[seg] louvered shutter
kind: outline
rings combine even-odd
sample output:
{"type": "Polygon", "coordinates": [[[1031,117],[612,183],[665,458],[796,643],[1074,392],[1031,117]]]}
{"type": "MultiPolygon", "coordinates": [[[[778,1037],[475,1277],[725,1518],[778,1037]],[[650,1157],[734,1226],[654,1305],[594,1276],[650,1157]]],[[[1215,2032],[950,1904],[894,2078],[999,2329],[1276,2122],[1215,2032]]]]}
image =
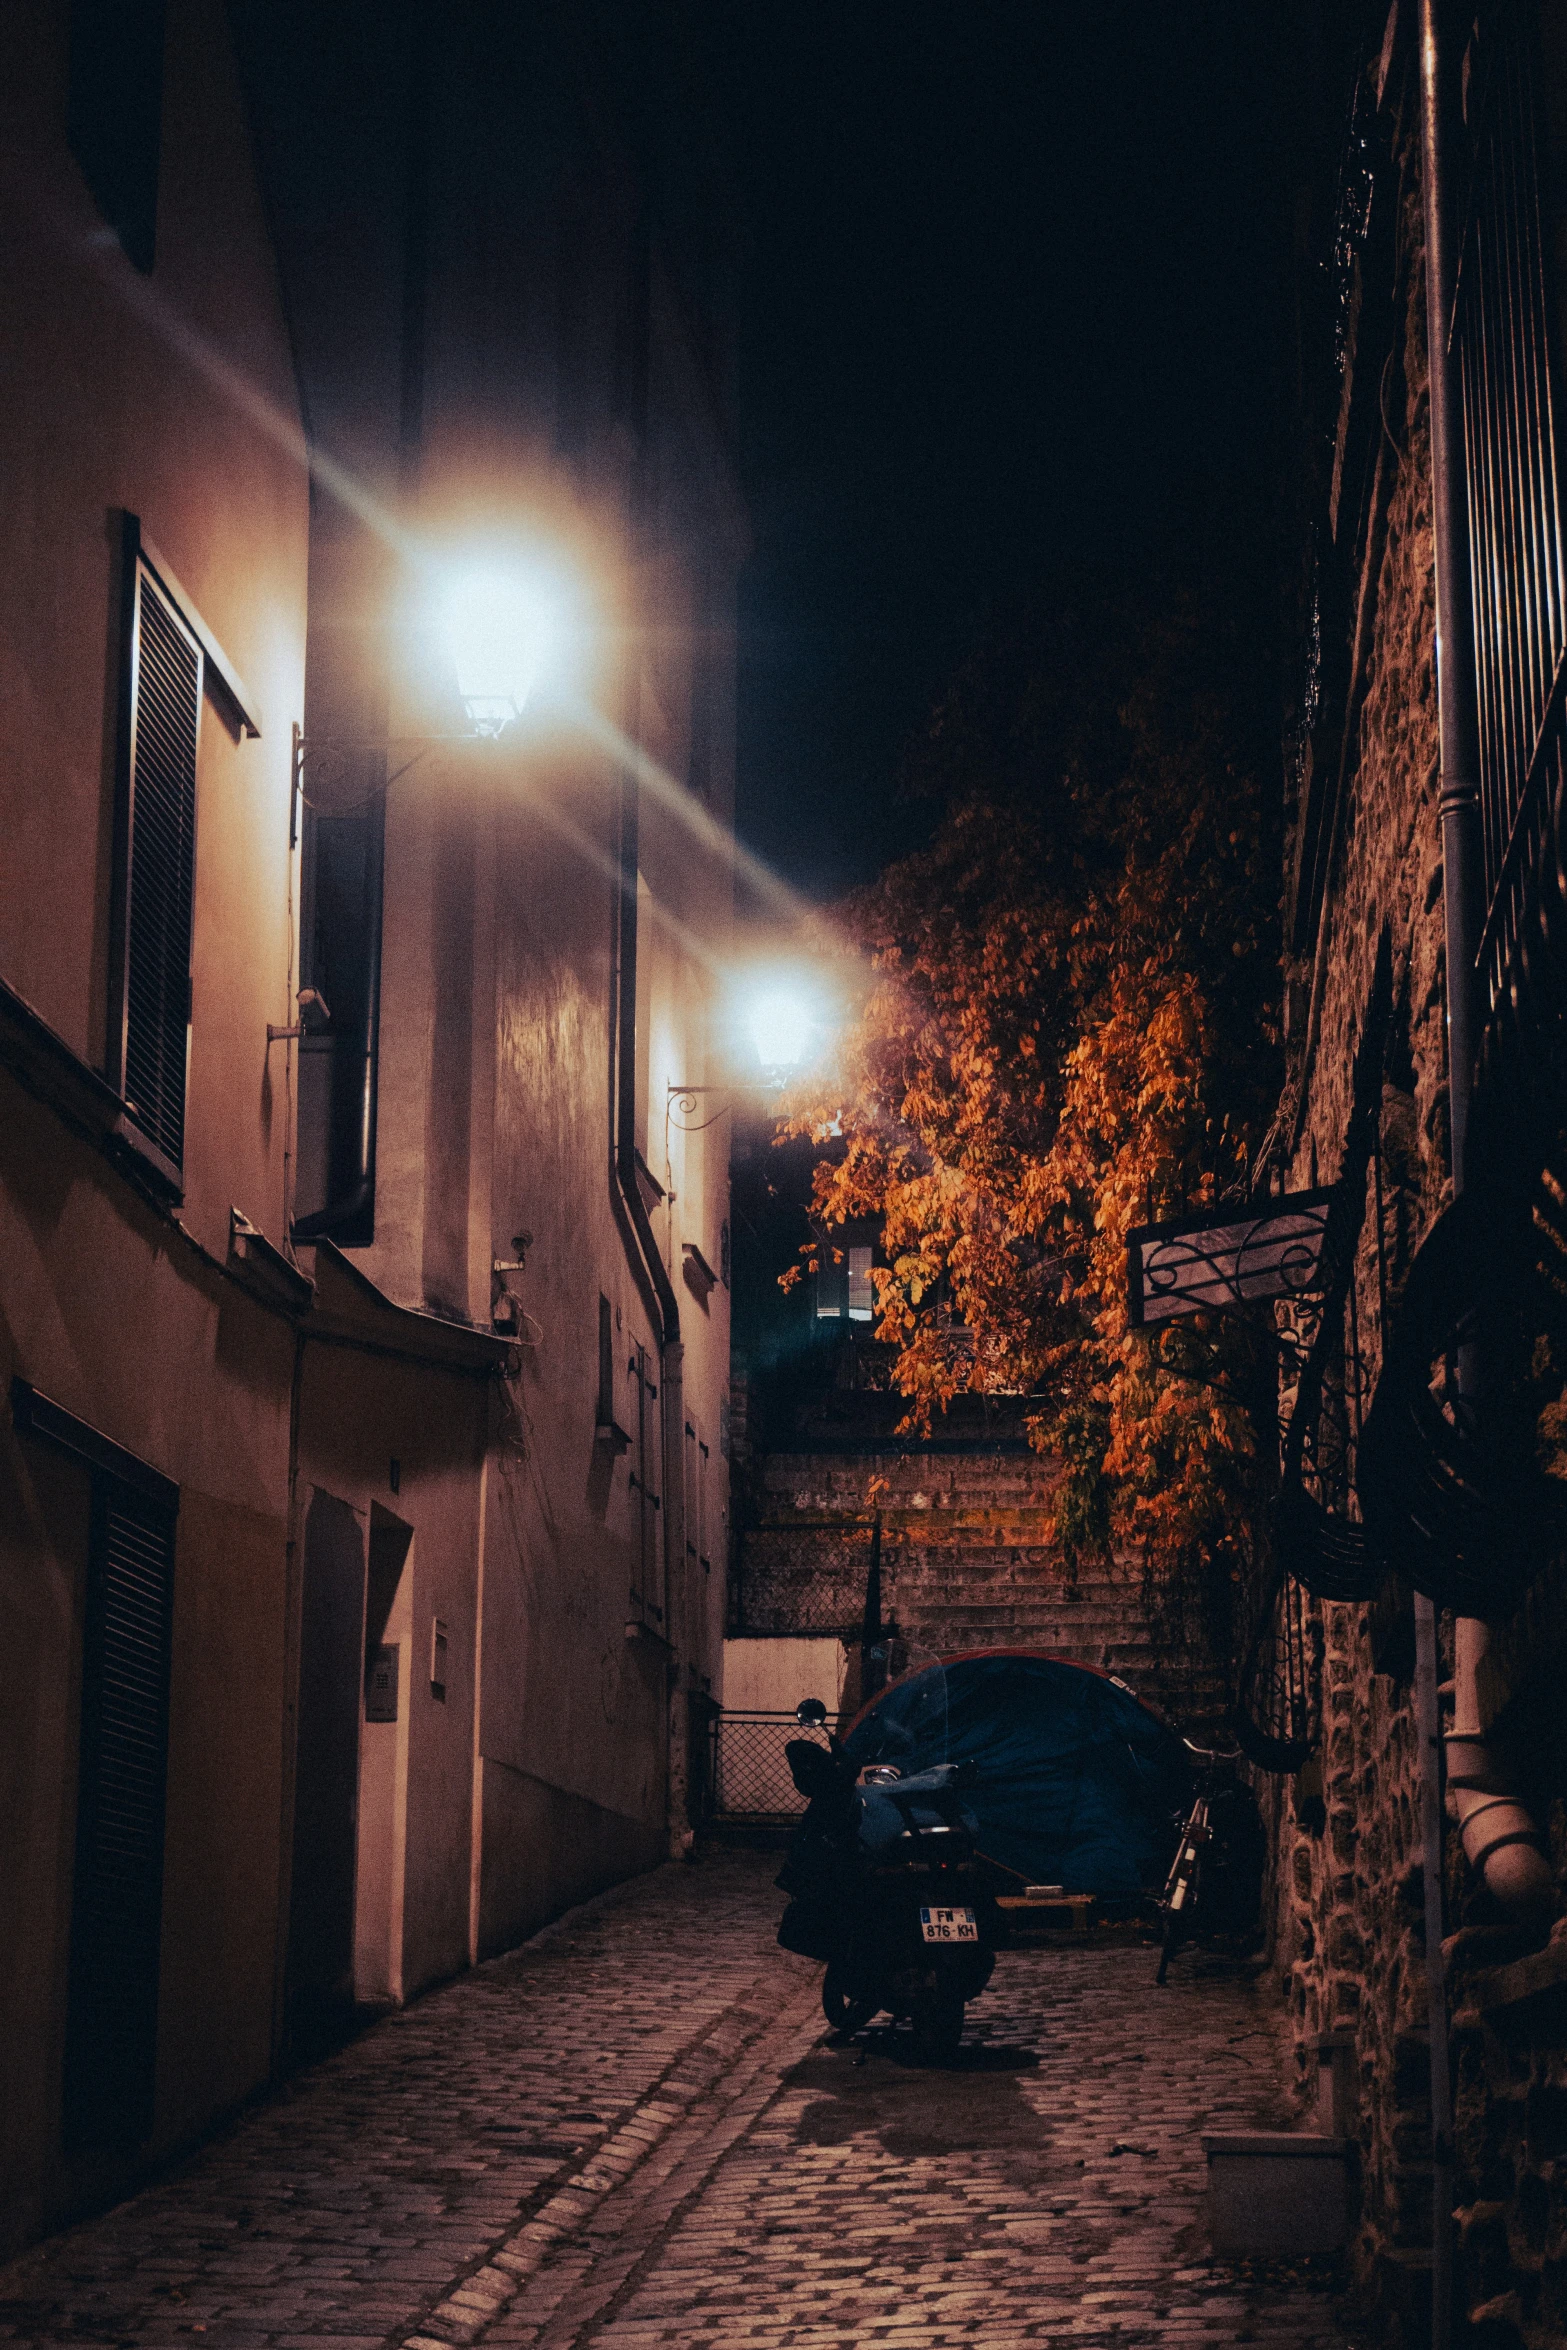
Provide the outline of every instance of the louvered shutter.
{"type": "Polygon", "coordinates": [[[137,562],[131,650],[129,730],[117,997],[120,1087],[131,1119],[177,1171],[182,1162],[190,1008],[190,964],[196,804],[196,764],[203,681],[203,653],[198,641],[144,563],[137,562]]]}
{"type": "Polygon", "coordinates": [[[68,2148],[134,2146],[147,2138],[152,2126],[160,1955],[175,1520],[159,1503],[107,1476],[95,1479],[83,1669],[80,1762],[65,2065],[65,2131],[68,2148]]]}

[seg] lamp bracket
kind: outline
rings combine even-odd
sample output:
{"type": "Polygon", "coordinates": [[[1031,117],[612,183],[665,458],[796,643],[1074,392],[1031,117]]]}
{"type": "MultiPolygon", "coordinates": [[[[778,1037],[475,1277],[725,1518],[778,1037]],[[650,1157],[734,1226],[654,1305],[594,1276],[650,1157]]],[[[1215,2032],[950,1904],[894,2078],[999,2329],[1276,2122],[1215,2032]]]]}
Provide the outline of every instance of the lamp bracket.
{"type": "Polygon", "coordinates": [[[370,736],[307,735],[296,721],[292,731],[290,818],[290,848],[297,846],[299,835],[299,810],[302,803],[311,805],[306,774],[329,786],[344,779],[353,760],[378,756],[388,759],[405,748],[411,753],[348,805],[330,813],[355,814],[385,793],[432,749],[444,745],[468,744],[493,739],[480,728],[457,732],[370,736]]]}

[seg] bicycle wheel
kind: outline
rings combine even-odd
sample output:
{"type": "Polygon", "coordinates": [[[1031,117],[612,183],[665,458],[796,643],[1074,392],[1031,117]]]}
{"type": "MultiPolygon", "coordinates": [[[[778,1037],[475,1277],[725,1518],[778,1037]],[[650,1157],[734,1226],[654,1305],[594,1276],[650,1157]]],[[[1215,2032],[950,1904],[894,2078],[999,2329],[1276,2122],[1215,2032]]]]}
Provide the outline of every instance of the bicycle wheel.
{"type": "Polygon", "coordinates": [[[1166,1913],[1159,1961],[1155,1977],[1156,1986],[1162,1987],[1166,1985],[1169,1963],[1184,1935],[1184,1912],[1170,1907],[1166,1913]]]}

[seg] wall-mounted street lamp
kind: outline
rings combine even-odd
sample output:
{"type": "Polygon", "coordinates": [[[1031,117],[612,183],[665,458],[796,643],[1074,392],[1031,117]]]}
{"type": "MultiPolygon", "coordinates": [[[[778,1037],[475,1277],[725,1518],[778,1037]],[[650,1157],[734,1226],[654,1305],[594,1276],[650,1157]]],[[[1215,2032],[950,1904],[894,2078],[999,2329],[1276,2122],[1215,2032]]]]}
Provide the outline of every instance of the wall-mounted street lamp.
{"type": "Polygon", "coordinates": [[[462,730],[369,738],[307,735],[296,725],[293,740],[290,846],[296,845],[307,769],[330,774],[358,754],[409,752],[376,789],[383,792],[436,747],[497,740],[518,722],[543,683],[559,683],[569,640],[581,634],[579,599],[564,573],[538,561],[510,555],[485,555],[428,570],[420,615],[431,622],[469,723],[462,730]]]}
{"type": "Polygon", "coordinates": [[[444,583],[439,602],[441,632],[460,695],[476,733],[493,740],[518,720],[560,647],[563,597],[559,586],[540,573],[507,563],[491,562],[464,567],[444,583]]]}
{"type": "MultiPolygon", "coordinates": [[[[411,569],[412,608],[402,615],[414,634],[435,646],[437,668],[444,669],[447,703],[461,702],[464,722],[459,729],[360,738],[293,731],[289,847],[299,845],[301,806],[311,804],[330,817],[367,817],[400,779],[437,747],[492,743],[508,735],[538,691],[570,684],[569,661],[585,644],[586,597],[577,582],[545,555],[491,546],[444,560],[427,551],[411,569]]],[[[332,1141],[326,1203],[294,1221],[295,1238],[364,1242],[370,1237],[374,1189],[382,898],[380,825],[370,820],[347,863],[363,918],[351,952],[364,984],[349,986],[346,1007],[333,984],[340,1020],[335,1024],[317,989],[301,990],[291,1021],[268,1025],[268,1046],[284,1040],[331,1055],[324,1086],[332,1101],[332,1141]]]]}
{"type": "MultiPolygon", "coordinates": [[[[774,1094],[817,1059],[836,1024],[828,1017],[818,992],[804,979],[772,976],[751,986],[734,1007],[733,1026],[747,1041],[755,1055],[755,1073],[716,1084],[670,1083],[667,1088],[668,1110],[676,1130],[686,1132],[703,1130],[682,1125],[673,1113],[688,1117],[705,1095],[774,1094]]],[[[726,1100],[703,1125],[712,1123],[732,1105],[726,1100]]]]}

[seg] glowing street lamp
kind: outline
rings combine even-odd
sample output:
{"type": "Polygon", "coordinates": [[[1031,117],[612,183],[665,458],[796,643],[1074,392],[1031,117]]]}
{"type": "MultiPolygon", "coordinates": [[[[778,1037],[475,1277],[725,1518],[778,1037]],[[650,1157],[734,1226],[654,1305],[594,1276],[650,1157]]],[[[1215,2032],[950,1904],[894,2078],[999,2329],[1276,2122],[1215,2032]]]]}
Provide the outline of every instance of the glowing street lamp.
{"type": "MultiPolygon", "coordinates": [[[[732,1003],[730,1032],[746,1039],[755,1057],[756,1074],[717,1084],[670,1083],[667,1088],[669,1113],[691,1114],[704,1095],[775,1094],[795,1075],[807,1069],[816,1059],[834,1025],[817,991],[806,981],[783,974],[766,977],[732,1003]]],[[[694,1131],[676,1121],[678,1131],[694,1131]]]]}
{"type": "Polygon", "coordinates": [[[763,1069],[781,1074],[801,1067],[809,1057],[821,1026],[815,1008],[800,989],[774,984],[754,995],[744,1014],[744,1026],[763,1069]]]}
{"type": "Polygon", "coordinates": [[[459,694],[478,734],[494,738],[519,717],[556,653],[560,631],[561,601],[559,591],[540,575],[516,565],[493,562],[468,566],[447,578],[438,600],[438,616],[445,648],[455,674],[459,694]]]}
{"type": "Polygon", "coordinates": [[[406,615],[410,625],[422,630],[433,625],[469,722],[460,733],[403,733],[373,738],[306,735],[295,725],[290,845],[297,843],[299,808],[306,791],[306,768],[322,779],[339,774],[357,754],[406,752],[382,788],[389,787],[437,746],[497,738],[515,723],[542,686],[560,686],[572,657],[581,653],[581,612],[568,575],[541,560],[476,555],[468,561],[439,565],[427,556],[416,570],[417,606],[406,615]]]}

